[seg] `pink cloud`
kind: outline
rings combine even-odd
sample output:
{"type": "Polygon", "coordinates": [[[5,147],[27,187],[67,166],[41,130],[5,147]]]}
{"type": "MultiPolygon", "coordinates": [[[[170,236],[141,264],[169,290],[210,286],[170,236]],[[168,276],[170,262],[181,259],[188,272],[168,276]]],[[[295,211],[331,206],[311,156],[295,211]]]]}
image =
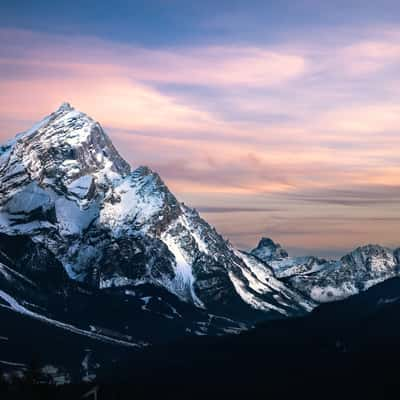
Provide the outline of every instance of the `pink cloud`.
{"type": "Polygon", "coordinates": [[[400,45],[398,41],[393,39],[386,41],[383,40],[379,41],[364,41],[345,47],[342,51],[342,57],[345,62],[345,67],[350,74],[356,76],[370,74],[384,69],[390,66],[400,62],[400,45]]]}
{"type": "MultiPolygon", "coordinates": [[[[320,60],[315,55],[326,55],[320,43],[312,43],[312,56],[300,46],[291,48],[287,45],[268,47],[220,46],[191,48],[147,49],[106,42],[95,38],[54,36],[23,31],[0,30],[0,39],[5,43],[0,54],[0,67],[7,71],[0,80],[0,136],[4,139],[25,128],[66,101],[91,115],[107,127],[126,157],[134,164],[149,163],[159,169],[179,191],[241,193],[255,193],[288,192],[301,187],[330,187],[341,183],[396,182],[395,146],[386,146],[381,143],[399,144],[396,138],[387,134],[400,129],[398,104],[391,98],[354,98],[353,82],[339,80],[336,71],[338,54],[348,51],[350,58],[370,58],[394,63],[390,49],[372,40],[334,48],[333,55],[320,60]],[[194,95],[175,95],[160,89],[159,83],[180,84],[196,84],[212,88],[223,104],[228,104],[229,111],[205,105],[194,95]],[[293,118],[283,121],[252,121],[252,115],[283,113],[293,118]],[[232,118],[237,113],[248,118],[232,118]]],[[[379,80],[380,84],[389,85],[390,77],[379,80]]]]}
{"type": "Polygon", "coordinates": [[[152,50],[140,47],[112,43],[90,37],[77,37],[53,36],[51,41],[46,35],[27,31],[0,29],[0,40],[11,42],[14,46],[7,47],[9,63],[17,62],[62,68],[76,73],[94,70],[98,73],[118,73],[138,81],[195,85],[205,85],[228,86],[234,85],[257,86],[275,86],[300,77],[306,72],[306,61],[303,57],[276,49],[244,46],[205,46],[194,48],[176,48],[152,50]],[[26,47],[26,42],[32,43],[31,47],[26,47]]]}

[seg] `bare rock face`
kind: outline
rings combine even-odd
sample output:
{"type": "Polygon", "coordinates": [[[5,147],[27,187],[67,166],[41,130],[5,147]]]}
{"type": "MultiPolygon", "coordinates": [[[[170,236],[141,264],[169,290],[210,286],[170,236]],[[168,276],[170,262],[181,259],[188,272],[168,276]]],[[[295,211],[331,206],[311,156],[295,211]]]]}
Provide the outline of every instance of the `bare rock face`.
{"type": "Polygon", "coordinates": [[[286,250],[282,248],[280,244],[276,243],[270,238],[263,237],[260,241],[257,247],[251,251],[251,254],[263,261],[266,262],[288,258],[288,254],[286,250]]]}

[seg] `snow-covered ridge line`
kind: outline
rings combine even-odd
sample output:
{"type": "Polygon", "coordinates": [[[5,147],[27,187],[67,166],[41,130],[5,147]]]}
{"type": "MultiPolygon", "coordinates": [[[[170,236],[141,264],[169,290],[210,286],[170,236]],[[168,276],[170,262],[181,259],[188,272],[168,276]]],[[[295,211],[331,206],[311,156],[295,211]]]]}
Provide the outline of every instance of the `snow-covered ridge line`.
{"type": "Polygon", "coordinates": [[[8,306],[0,304],[1,307],[7,308],[19,313],[55,326],[59,328],[64,329],[79,335],[83,335],[101,341],[130,347],[139,348],[144,346],[135,343],[131,343],[116,339],[111,338],[100,334],[93,333],[59,321],[51,319],[31,311],[27,309],[18,303],[13,297],[1,290],[0,291],[0,298],[10,305],[8,306]]]}
{"type": "Polygon", "coordinates": [[[8,361],[4,360],[0,360],[0,364],[2,364],[8,366],[18,367],[25,368],[27,367],[26,364],[15,362],[8,361]]]}
{"type": "Polygon", "coordinates": [[[14,276],[16,276],[24,281],[30,285],[37,287],[37,285],[32,281],[27,278],[23,275],[8,267],[2,263],[0,261],[0,273],[1,273],[7,277],[11,275],[14,276]]]}

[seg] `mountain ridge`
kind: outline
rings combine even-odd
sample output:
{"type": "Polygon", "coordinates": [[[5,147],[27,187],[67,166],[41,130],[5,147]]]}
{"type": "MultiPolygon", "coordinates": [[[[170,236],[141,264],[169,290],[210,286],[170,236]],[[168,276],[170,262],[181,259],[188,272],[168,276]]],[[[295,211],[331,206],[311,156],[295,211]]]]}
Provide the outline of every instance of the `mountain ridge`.
{"type": "Polygon", "coordinates": [[[291,257],[283,247],[268,238],[262,238],[256,249],[246,252],[238,249],[225,239],[195,210],[178,201],[159,175],[146,166],[133,169],[120,155],[99,123],[64,102],[56,111],[0,147],[0,312],[16,326],[33,326],[46,337],[53,328],[82,336],[85,346],[79,345],[73,357],[86,357],[85,347],[97,348],[100,363],[105,363],[110,351],[106,343],[134,347],[169,341],[186,336],[221,335],[241,332],[262,321],[303,316],[320,304],[356,295],[374,285],[399,274],[400,249],[392,250],[377,245],[362,246],[335,262],[315,257],[291,257]]]}
{"type": "Polygon", "coordinates": [[[400,247],[394,250],[375,244],[369,244],[358,247],[338,260],[328,260],[312,256],[292,257],[279,245],[269,238],[262,238],[257,247],[249,252],[270,266],[277,277],[283,280],[318,303],[340,300],[368,289],[370,287],[387,279],[398,276],[400,272],[400,247]]]}

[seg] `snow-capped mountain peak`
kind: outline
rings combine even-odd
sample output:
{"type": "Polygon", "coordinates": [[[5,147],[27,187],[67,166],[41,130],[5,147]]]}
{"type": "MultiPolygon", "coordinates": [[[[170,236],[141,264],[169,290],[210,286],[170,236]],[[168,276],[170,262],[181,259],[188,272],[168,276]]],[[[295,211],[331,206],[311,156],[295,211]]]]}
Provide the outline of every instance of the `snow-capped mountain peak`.
{"type": "Polygon", "coordinates": [[[0,232],[13,236],[24,235],[38,245],[43,246],[53,254],[71,279],[87,283],[97,288],[123,287],[147,283],[165,288],[183,300],[221,313],[248,315],[248,310],[287,315],[304,312],[312,307],[311,303],[276,280],[268,266],[239,252],[231,246],[193,210],[178,202],[158,174],[143,166],[131,171],[130,166],[119,154],[100,124],[87,115],[64,103],[53,113],[3,147],[0,164],[0,232]],[[268,280],[256,283],[260,276],[268,276],[268,280]]]}
{"type": "Polygon", "coordinates": [[[394,269],[398,264],[399,260],[391,249],[375,244],[369,244],[357,248],[340,259],[343,264],[351,265],[355,268],[365,268],[376,273],[385,272],[390,268],[394,269]]]}
{"type": "Polygon", "coordinates": [[[56,112],[71,111],[75,110],[74,109],[69,102],[63,102],[57,110],[56,112]]]}
{"type": "Polygon", "coordinates": [[[76,110],[67,103],[63,103],[59,109],[45,118],[29,130],[18,135],[14,140],[9,143],[0,160],[0,170],[2,177],[2,193],[6,195],[12,194],[15,182],[28,181],[34,181],[41,186],[53,186],[56,190],[68,192],[80,196],[83,189],[89,189],[92,181],[95,180],[97,186],[107,185],[109,181],[128,175],[130,171],[130,167],[121,157],[106,134],[98,123],[84,113],[76,110]]]}

